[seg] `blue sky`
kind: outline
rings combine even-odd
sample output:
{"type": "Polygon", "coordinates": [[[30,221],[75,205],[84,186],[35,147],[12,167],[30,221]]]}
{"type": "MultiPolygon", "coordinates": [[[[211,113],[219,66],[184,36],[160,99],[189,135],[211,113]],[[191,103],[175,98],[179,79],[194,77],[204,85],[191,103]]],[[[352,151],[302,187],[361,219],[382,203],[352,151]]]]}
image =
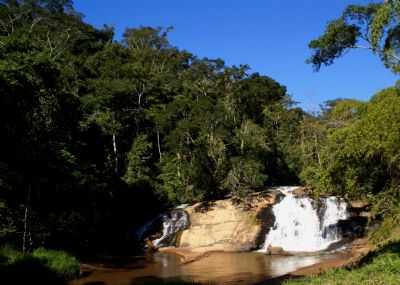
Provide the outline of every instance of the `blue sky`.
{"type": "Polygon", "coordinates": [[[321,34],[328,20],[338,17],[348,4],[365,4],[371,1],[361,0],[332,0],[328,1],[308,0],[179,0],[75,0],[75,9],[85,15],[85,21],[99,27],[105,24],[115,26],[117,37],[120,37],[126,27],[150,26],[175,27],[169,38],[172,44],[178,47],[189,51],[200,57],[221,58],[229,65],[249,64],[253,71],[270,76],[287,87],[290,95],[307,111],[316,111],[320,103],[333,98],[354,98],[366,101],[378,90],[392,85],[399,78],[383,67],[381,61],[365,50],[356,50],[341,58],[332,66],[323,69],[317,73],[305,61],[311,52],[307,46],[309,41],[321,34]]]}

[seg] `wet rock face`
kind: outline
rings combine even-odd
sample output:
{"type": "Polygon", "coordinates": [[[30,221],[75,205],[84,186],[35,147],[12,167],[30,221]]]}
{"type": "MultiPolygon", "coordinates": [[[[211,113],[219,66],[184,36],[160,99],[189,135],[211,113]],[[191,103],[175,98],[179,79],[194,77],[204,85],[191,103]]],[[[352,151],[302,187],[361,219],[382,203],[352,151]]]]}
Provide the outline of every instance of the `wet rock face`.
{"type": "Polygon", "coordinates": [[[344,238],[349,239],[354,239],[359,238],[365,236],[368,229],[369,222],[373,219],[372,215],[370,211],[370,204],[366,202],[362,201],[349,201],[349,212],[350,218],[344,221],[340,221],[339,226],[342,234],[344,238]]]}
{"type": "Polygon", "coordinates": [[[150,221],[140,229],[137,233],[137,237],[139,240],[143,240],[149,249],[155,250],[160,247],[175,246],[178,240],[179,236],[181,232],[189,227],[190,223],[188,214],[182,209],[175,209],[160,215],[150,221]]]}
{"type": "Polygon", "coordinates": [[[261,224],[261,228],[256,239],[256,249],[261,248],[264,244],[266,235],[267,235],[270,230],[274,225],[276,220],[272,210],[272,204],[271,206],[263,208],[257,213],[257,220],[262,221],[261,224]]]}
{"type": "Polygon", "coordinates": [[[146,241],[153,240],[161,237],[162,233],[163,223],[162,219],[162,215],[158,215],[158,216],[152,219],[136,230],[135,234],[135,238],[139,241],[141,242],[146,241]]]}
{"type": "Polygon", "coordinates": [[[153,244],[156,248],[170,246],[175,246],[177,242],[178,235],[184,230],[188,228],[190,223],[188,214],[184,210],[180,209],[176,209],[163,215],[162,216],[162,233],[161,237],[157,239],[152,241],[153,244]]]}
{"type": "Polygon", "coordinates": [[[368,222],[368,218],[360,216],[354,216],[346,220],[341,220],[338,225],[342,236],[343,238],[351,240],[353,239],[360,238],[366,235],[367,228],[368,222]]]}

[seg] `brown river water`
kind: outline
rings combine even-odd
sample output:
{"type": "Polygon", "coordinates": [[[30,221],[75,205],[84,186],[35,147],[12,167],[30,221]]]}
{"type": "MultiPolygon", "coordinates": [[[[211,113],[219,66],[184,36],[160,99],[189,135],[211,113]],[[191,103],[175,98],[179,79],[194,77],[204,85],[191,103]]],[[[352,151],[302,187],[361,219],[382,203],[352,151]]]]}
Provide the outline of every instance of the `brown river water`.
{"type": "Polygon", "coordinates": [[[144,257],[136,257],[125,260],[112,260],[106,263],[93,263],[88,266],[84,273],[83,277],[71,283],[71,285],[122,285],[145,284],[149,282],[156,285],[159,280],[167,281],[172,280],[195,281],[210,284],[256,284],[265,281],[274,277],[281,276],[294,271],[298,269],[318,263],[339,258],[339,254],[329,254],[310,256],[269,256],[261,253],[253,252],[240,253],[214,252],[196,261],[184,264],[181,263],[179,256],[173,254],[163,253],[157,253],[144,257]]]}

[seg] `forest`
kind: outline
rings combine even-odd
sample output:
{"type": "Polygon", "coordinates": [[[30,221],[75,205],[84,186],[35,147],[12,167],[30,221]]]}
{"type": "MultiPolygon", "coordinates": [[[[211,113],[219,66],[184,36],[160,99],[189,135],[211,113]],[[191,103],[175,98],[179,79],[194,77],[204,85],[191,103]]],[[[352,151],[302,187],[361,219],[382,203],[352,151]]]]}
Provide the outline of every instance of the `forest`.
{"type": "MultiPolygon", "coordinates": [[[[340,98],[326,102],[318,113],[308,113],[297,106],[284,86],[269,76],[253,72],[249,65],[229,66],[221,59],[201,58],[172,44],[168,38],[173,27],[128,27],[120,40],[116,40],[112,26],[97,28],[85,22],[83,16],[74,9],[72,0],[2,0],[0,6],[0,244],[7,244],[27,253],[42,247],[67,251],[79,257],[96,253],[131,253],[137,250],[132,231],[147,220],[164,210],[177,205],[233,197],[241,204],[249,194],[275,185],[306,185],[316,195],[332,194],[367,201],[373,205],[374,216],[392,220],[391,226],[400,218],[400,84],[380,91],[367,102],[340,98]]],[[[348,50],[356,48],[360,40],[369,43],[371,52],[380,58],[385,66],[395,73],[400,72],[399,47],[399,25],[400,5],[397,0],[383,3],[348,7],[341,18],[329,23],[324,34],[309,44],[313,54],[308,61],[316,70],[331,64],[348,50]]],[[[378,238],[384,238],[391,233],[383,231],[378,238]]]]}

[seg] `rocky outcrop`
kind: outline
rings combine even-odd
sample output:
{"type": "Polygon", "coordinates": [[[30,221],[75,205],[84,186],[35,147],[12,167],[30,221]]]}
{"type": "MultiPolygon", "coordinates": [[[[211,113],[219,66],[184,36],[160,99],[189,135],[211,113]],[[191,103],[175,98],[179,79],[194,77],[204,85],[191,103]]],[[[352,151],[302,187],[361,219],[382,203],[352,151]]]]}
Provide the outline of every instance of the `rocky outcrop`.
{"type": "Polygon", "coordinates": [[[291,254],[287,252],[281,247],[275,247],[269,246],[266,250],[266,254],[273,255],[289,255],[291,254]]]}
{"type": "Polygon", "coordinates": [[[372,215],[370,211],[370,205],[368,202],[362,201],[350,201],[349,204],[349,211],[352,216],[357,217],[364,217],[368,219],[372,219],[372,215]]]}
{"type": "Polygon", "coordinates": [[[309,188],[305,187],[298,187],[292,192],[294,196],[301,198],[302,197],[308,197],[310,195],[311,191],[309,188]]]}
{"type": "MultiPolygon", "coordinates": [[[[310,220],[320,233],[322,241],[332,235],[332,241],[327,250],[333,250],[339,247],[365,235],[368,219],[365,215],[368,211],[368,205],[361,203],[348,203],[345,208],[335,197],[320,198],[320,203],[312,204],[314,200],[310,200],[307,189],[302,187],[279,187],[255,194],[240,202],[232,198],[208,202],[203,202],[173,210],[170,212],[182,212],[187,219],[183,226],[178,223],[181,219],[174,219],[166,214],[160,216],[168,218],[163,223],[163,233],[158,235],[156,240],[156,235],[150,236],[151,243],[149,247],[158,250],[176,253],[182,257],[185,262],[190,262],[197,259],[207,253],[215,251],[247,251],[261,248],[266,243],[266,239],[276,230],[276,222],[283,217],[285,222],[292,218],[298,229],[301,224],[310,220]],[[283,203],[287,199],[296,201],[285,206],[291,218],[286,219],[286,211],[275,213],[275,208],[283,203]],[[324,221],[327,225],[321,231],[321,225],[316,222],[313,215],[307,216],[310,211],[317,211],[319,221],[324,221]],[[158,240],[167,240],[165,244],[160,244],[158,240]],[[307,202],[311,203],[307,209],[307,202]],[[331,221],[337,217],[338,221],[331,221]]],[[[265,250],[266,254],[281,255],[310,252],[315,250],[296,250],[286,252],[276,239],[265,250]]],[[[310,228],[306,224],[305,228],[289,231],[293,235],[296,245],[301,233],[310,228]]],[[[285,223],[279,223],[280,226],[285,226],[285,223]]],[[[291,228],[290,224],[285,228],[291,228]]],[[[291,246],[295,246],[291,241],[291,246]]]]}
{"type": "Polygon", "coordinates": [[[370,203],[363,201],[349,201],[349,208],[348,206],[349,218],[346,220],[340,221],[339,226],[341,230],[341,234],[345,240],[351,240],[360,238],[366,235],[369,226],[374,218],[370,210],[370,203]]]}
{"type": "Polygon", "coordinates": [[[231,251],[244,251],[254,249],[260,246],[260,242],[263,242],[265,234],[269,227],[273,225],[273,216],[268,214],[270,208],[276,201],[279,195],[275,192],[268,192],[255,195],[249,198],[248,203],[242,204],[236,204],[233,199],[228,199],[205,203],[199,203],[185,209],[190,218],[190,227],[182,232],[176,247],[185,248],[198,251],[212,251],[216,250],[231,251]]]}

